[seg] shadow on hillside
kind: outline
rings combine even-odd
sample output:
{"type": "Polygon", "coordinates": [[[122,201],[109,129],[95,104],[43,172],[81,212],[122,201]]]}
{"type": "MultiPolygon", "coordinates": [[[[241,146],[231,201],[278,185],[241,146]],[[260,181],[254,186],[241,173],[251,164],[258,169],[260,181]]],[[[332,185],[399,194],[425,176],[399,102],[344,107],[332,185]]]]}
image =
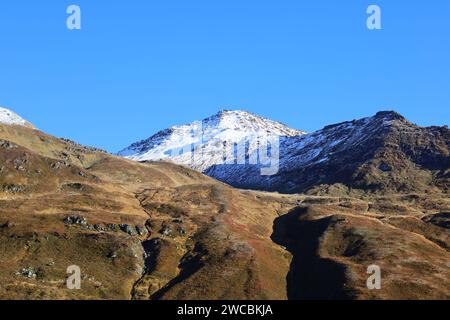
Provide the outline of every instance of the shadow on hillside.
{"type": "Polygon", "coordinates": [[[248,164],[217,164],[213,165],[203,172],[203,173],[225,183],[237,188],[256,190],[261,189],[267,190],[270,189],[270,179],[265,179],[261,174],[261,166],[257,165],[253,165],[246,163],[248,164]]]}
{"type": "Polygon", "coordinates": [[[317,299],[324,300],[342,300],[353,299],[353,293],[345,289],[344,285],[346,281],[345,270],[345,266],[328,259],[321,258],[317,253],[319,243],[319,239],[326,229],[330,222],[330,218],[326,218],[313,221],[302,220],[301,216],[307,214],[308,209],[301,207],[295,209],[284,215],[278,218],[274,221],[272,239],[276,243],[285,247],[293,256],[290,268],[287,277],[287,291],[288,299],[293,300],[313,300],[317,299]]]}
{"type": "Polygon", "coordinates": [[[198,271],[203,267],[202,256],[200,252],[202,252],[201,246],[197,243],[194,250],[194,254],[188,252],[182,259],[179,265],[180,271],[179,275],[171,280],[162,288],[153,294],[150,298],[150,300],[159,300],[163,298],[165,294],[171,290],[175,286],[190,277],[198,271]]]}

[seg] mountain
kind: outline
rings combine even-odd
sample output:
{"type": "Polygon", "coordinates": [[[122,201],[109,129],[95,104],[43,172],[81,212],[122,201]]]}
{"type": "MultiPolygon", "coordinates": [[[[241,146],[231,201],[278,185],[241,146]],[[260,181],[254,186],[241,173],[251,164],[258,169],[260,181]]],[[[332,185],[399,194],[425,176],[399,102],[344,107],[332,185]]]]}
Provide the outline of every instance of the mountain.
{"type": "Polygon", "coordinates": [[[270,239],[273,221],[276,217],[275,204],[269,204],[190,169],[170,163],[140,163],[114,156],[97,149],[83,146],[66,139],[60,139],[28,127],[0,123],[0,267],[0,299],[220,299],[287,299],[285,276],[290,265],[285,250],[270,239]],[[72,265],[79,266],[83,274],[81,291],[66,289],[67,267],[72,265]]]}
{"type": "MultiPolygon", "coordinates": [[[[0,123],[0,295],[0,299],[68,299],[72,300],[101,299],[178,299],[182,300],[233,299],[243,300],[292,299],[449,299],[449,225],[450,197],[437,189],[400,194],[392,192],[383,196],[375,193],[330,195],[283,194],[236,189],[191,169],[168,162],[136,162],[23,126],[0,123]],[[367,290],[368,268],[371,264],[381,268],[382,286],[380,290],[367,290]],[[81,271],[81,290],[69,290],[66,285],[68,266],[78,266],[81,271]]],[[[434,169],[442,165],[437,155],[442,147],[438,142],[434,148],[426,148],[436,136],[427,134],[417,136],[417,143],[412,143],[410,134],[403,134],[411,125],[398,115],[389,113],[363,121],[366,133],[386,122],[401,121],[403,143],[416,147],[409,152],[410,159],[425,159],[424,165],[434,169]]],[[[325,128],[323,134],[296,137],[296,132],[284,131],[284,135],[292,134],[293,144],[313,140],[318,143],[334,133],[349,136],[350,123],[325,128]]],[[[218,115],[219,122],[228,115],[218,115]]],[[[261,135],[259,127],[254,134],[261,135]]]]}
{"type": "Polygon", "coordinates": [[[404,192],[434,188],[448,191],[449,181],[449,168],[450,132],[448,127],[436,127],[422,128],[411,123],[398,113],[391,111],[379,112],[374,116],[327,126],[321,130],[308,134],[243,111],[225,111],[201,122],[162,131],[148,139],[134,144],[118,154],[137,161],[156,160],[169,160],[192,168],[233,186],[241,188],[291,193],[332,191],[347,192],[355,190],[375,192],[404,192]],[[271,137],[277,137],[276,159],[264,163],[260,161],[251,162],[250,159],[260,159],[265,150],[257,147],[258,143],[270,140],[271,137]],[[277,166],[271,175],[262,174],[261,168],[269,166],[275,162],[277,166]],[[196,139],[192,132],[202,128],[200,138],[196,139]],[[236,161],[240,152],[246,155],[244,161],[236,161]],[[228,153],[233,155],[231,161],[226,161],[228,153]]]}
{"type": "MultiPolygon", "coordinates": [[[[162,131],[145,140],[133,144],[117,154],[136,161],[150,161],[169,160],[202,172],[207,170],[213,166],[224,162],[225,150],[224,144],[233,145],[246,139],[255,141],[260,140],[264,141],[271,137],[304,135],[305,132],[289,128],[284,124],[267,119],[245,111],[224,110],[206,119],[186,125],[172,127],[162,131]]],[[[257,147],[253,145],[247,153],[253,153],[257,147]]]]}
{"type": "Polygon", "coordinates": [[[437,187],[447,191],[449,186],[450,142],[450,130],[446,127],[436,127],[422,128],[411,123],[396,112],[379,112],[375,116],[328,126],[318,131],[306,135],[283,138],[280,143],[279,170],[277,174],[265,177],[257,174],[257,170],[244,166],[219,165],[205,170],[206,174],[237,187],[292,193],[306,192],[315,189],[330,189],[331,186],[347,190],[358,190],[373,192],[407,192],[437,187]]]}
{"type": "Polygon", "coordinates": [[[19,125],[31,128],[35,128],[31,123],[22,118],[18,115],[10,110],[6,109],[7,108],[0,107],[0,123],[2,124],[15,125],[19,125]]]}

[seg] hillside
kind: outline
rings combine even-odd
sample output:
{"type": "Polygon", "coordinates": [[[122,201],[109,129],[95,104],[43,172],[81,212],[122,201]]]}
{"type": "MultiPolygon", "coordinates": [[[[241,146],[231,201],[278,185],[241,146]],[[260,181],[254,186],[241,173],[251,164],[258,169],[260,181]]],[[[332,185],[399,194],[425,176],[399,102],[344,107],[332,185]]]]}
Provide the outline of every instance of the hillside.
{"type": "Polygon", "coordinates": [[[238,188],[273,191],[284,193],[304,193],[321,194],[333,192],[368,192],[383,193],[420,191],[447,192],[449,185],[450,141],[450,130],[446,127],[434,127],[424,128],[413,124],[397,113],[391,111],[379,112],[374,116],[327,126],[321,130],[307,134],[243,111],[227,111],[197,123],[198,134],[196,138],[191,134],[196,123],[163,131],[148,139],[133,145],[119,154],[138,161],[164,159],[193,168],[219,180],[238,188]],[[261,168],[266,166],[262,161],[253,164],[250,159],[261,159],[261,149],[256,147],[272,137],[279,138],[277,172],[271,175],[261,175],[261,168]],[[242,152],[246,154],[239,163],[237,157],[242,152]]]}
{"type": "MultiPolygon", "coordinates": [[[[238,190],[191,169],[168,162],[137,162],[115,156],[23,126],[0,123],[0,269],[0,299],[313,299],[449,299],[449,228],[450,200],[441,192],[407,192],[398,195],[373,193],[324,195],[290,194],[238,190]],[[379,264],[383,271],[382,289],[373,291],[366,289],[367,266],[379,264]],[[69,265],[79,265],[82,271],[82,290],[70,290],[65,287],[66,270],[69,265]]],[[[443,164],[436,160],[431,161],[436,167],[443,164]]],[[[415,153],[426,152],[415,149],[415,153]]]]}
{"type": "Polygon", "coordinates": [[[276,215],[275,211],[264,206],[255,199],[194,171],[168,163],[138,163],[113,156],[97,150],[80,146],[22,126],[0,125],[0,236],[1,240],[0,277],[3,284],[0,290],[0,297],[4,299],[60,299],[153,298],[169,295],[169,290],[163,287],[184,276],[182,264],[191,255],[199,258],[195,277],[217,275],[214,283],[198,282],[200,289],[182,293],[184,298],[205,298],[278,299],[286,298],[284,273],[278,273],[279,268],[288,268],[288,259],[283,249],[270,240],[272,222],[276,215]],[[83,273],[83,290],[73,291],[65,289],[66,269],[70,265],[79,265],[83,273]],[[223,269],[229,268],[229,276],[223,276],[223,269]],[[232,287],[228,285],[229,277],[234,278],[232,287]]]}

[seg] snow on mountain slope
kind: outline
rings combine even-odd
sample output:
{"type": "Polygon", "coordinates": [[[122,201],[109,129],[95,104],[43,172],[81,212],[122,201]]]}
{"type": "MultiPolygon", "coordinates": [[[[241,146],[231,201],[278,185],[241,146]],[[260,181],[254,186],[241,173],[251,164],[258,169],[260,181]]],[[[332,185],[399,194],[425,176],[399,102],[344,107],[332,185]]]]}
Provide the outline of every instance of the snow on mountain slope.
{"type": "Polygon", "coordinates": [[[392,192],[424,190],[433,186],[447,186],[449,164],[450,134],[448,127],[435,127],[425,128],[414,125],[396,112],[384,111],[370,117],[328,126],[318,131],[306,135],[283,138],[280,142],[279,170],[275,176],[261,176],[253,168],[238,166],[214,166],[205,171],[206,174],[236,187],[291,193],[303,192],[319,186],[340,184],[350,188],[377,191],[392,192]]]}
{"type": "Polygon", "coordinates": [[[0,107],[0,123],[3,124],[14,125],[18,125],[25,126],[30,128],[34,128],[34,126],[30,123],[22,118],[18,115],[10,110],[0,107]]]}
{"type": "Polygon", "coordinates": [[[243,111],[224,111],[202,121],[188,125],[175,127],[165,130],[146,140],[134,144],[118,154],[138,161],[153,160],[168,160],[190,167],[235,187],[290,193],[304,192],[320,186],[343,185],[350,189],[381,190],[388,192],[395,192],[403,190],[424,190],[430,186],[447,186],[447,182],[450,144],[450,130],[445,127],[436,127],[424,128],[416,126],[394,111],[379,112],[374,116],[327,126],[321,130],[309,134],[288,128],[282,124],[265,119],[243,111]],[[272,154],[270,166],[276,165],[271,174],[264,174],[262,169],[268,166],[260,157],[266,153],[272,154]],[[270,149],[260,148],[265,141],[270,141],[270,149]],[[269,139],[277,135],[276,146],[269,139]],[[246,158],[239,158],[244,153],[246,158]],[[229,162],[230,149],[232,156],[229,162]]]}
{"type": "Polygon", "coordinates": [[[138,161],[153,161],[166,160],[191,167],[196,170],[203,172],[215,165],[223,164],[226,160],[227,151],[233,153],[238,151],[230,150],[235,145],[247,141],[246,157],[256,152],[259,143],[267,141],[274,137],[290,137],[306,134],[302,131],[292,129],[278,122],[263,118],[245,111],[235,111],[225,110],[203,120],[186,125],[176,126],[162,131],[146,140],[135,143],[118,153],[121,156],[138,161]]]}

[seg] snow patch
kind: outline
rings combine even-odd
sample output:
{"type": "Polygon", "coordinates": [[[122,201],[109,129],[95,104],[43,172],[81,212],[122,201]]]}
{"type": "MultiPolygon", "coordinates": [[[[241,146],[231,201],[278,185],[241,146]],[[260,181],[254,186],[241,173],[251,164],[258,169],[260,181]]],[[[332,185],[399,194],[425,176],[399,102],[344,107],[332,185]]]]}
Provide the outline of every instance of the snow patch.
{"type": "Polygon", "coordinates": [[[30,127],[33,127],[29,122],[25,120],[15,113],[8,109],[0,107],[0,123],[10,125],[18,125],[30,127]]]}

